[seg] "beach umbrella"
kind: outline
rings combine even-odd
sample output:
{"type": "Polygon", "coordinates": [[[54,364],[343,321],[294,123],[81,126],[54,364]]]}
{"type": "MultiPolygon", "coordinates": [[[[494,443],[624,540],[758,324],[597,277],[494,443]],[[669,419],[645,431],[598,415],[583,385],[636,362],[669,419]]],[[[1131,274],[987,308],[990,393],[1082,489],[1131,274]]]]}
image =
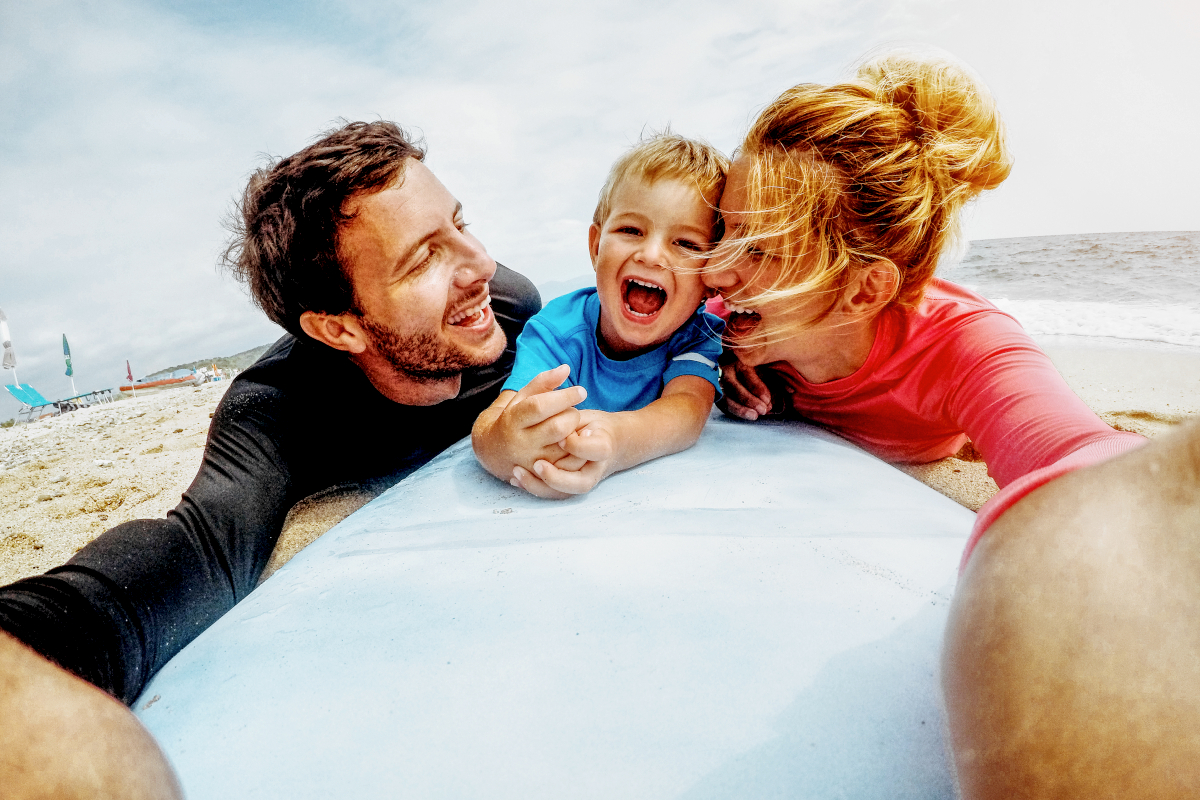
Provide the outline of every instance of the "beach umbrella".
{"type": "Polygon", "coordinates": [[[16,370],[16,358],[12,343],[6,316],[0,308],[0,343],[2,343],[3,351],[2,365],[4,369],[11,369],[14,373],[14,383],[19,385],[16,370]]]}
{"type": "Polygon", "coordinates": [[[130,364],[128,358],[126,362],[127,373],[127,377],[131,385],[131,390],[136,398],[136,387],[134,381],[130,364]]]}
{"type": "Polygon", "coordinates": [[[72,394],[72,398],[78,394],[73,379],[73,370],[69,346],[65,332],[62,337],[63,343],[63,350],[66,367],[65,374],[71,378],[72,394]]]}

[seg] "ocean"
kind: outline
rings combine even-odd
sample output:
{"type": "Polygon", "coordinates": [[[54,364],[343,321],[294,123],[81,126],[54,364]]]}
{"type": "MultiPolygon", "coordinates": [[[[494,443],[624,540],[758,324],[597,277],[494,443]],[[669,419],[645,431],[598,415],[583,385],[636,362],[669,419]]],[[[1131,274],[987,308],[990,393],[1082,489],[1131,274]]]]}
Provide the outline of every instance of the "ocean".
{"type": "Polygon", "coordinates": [[[972,241],[960,263],[941,268],[939,276],[971,288],[1017,318],[1033,337],[1086,337],[1098,343],[1158,344],[1200,349],[1200,231],[1115,233],[1047,236],[972,241]]]}

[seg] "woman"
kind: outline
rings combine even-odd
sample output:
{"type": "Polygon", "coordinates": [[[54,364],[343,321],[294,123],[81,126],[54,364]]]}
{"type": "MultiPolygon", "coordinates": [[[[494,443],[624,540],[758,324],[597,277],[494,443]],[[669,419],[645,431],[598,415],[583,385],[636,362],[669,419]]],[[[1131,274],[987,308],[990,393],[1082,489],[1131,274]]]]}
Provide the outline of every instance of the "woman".
{"type": "Polygon", "coordinates": [[[1161,445],[1110,429],[1077,398],[1017,323],[980,296],[934,277],[939,258],[956,239],[962,206],[1007,178],[1011,164],[998,115],[986,89],[960,66],[940,60],[890,54],[865,64],[851,81],[833,86],[799,85],[764,109],[743,142],[720,201],[727,233],[705,270],[705,282],[723,297],[728,347],[738,360],[723,370],[727,411],[747,419],[778,411],[819,423],[890,461],[923,462],[954,454],[969,437],[982,454],[1002,491],[982,510],[968,546],[947,636],[944,678],[956,765],[966,796],[1106,796],[1124,783],[1137,790],[1199,784],[1200,640],[1192,623],[1173,633],[1200,605],[1195,537],[1200,528],[1200,427],[1161,445]],[[1191,470],[1159,469],[1172,460],[1190,460],[1191,470]],[[1109,464],[1068,473],[1122,455],[1109,464]]]}
{"type": "MultiPolygon", "coordinates": [[[[1076,396],[1016,321],[970,290],[933,277],[940,257],[956,241],[961,208],[981,192],[999,185],[1011,171],[1000,119],[986,90],[961,68],[946,62],[892,54],[866,64],[851,82],[834,86],[800,85],[786,92],[759,115],[731,169],[721,204],[727,235],[705,272],[706,283],[723,295],[730,351],[738,360],[725,379],[728,412],[750,420],[776,409],[823,425],[891,462],[922,463],[954,455],[970,438],[1001,488],[1016,485],[1020,496],[1071,466],[1103,460],[1145,442],[1140,436],[1111,429],[1076,396]]],[[[980,531],[1015,494],[1008,489],[982,513],[980,531]]]]}

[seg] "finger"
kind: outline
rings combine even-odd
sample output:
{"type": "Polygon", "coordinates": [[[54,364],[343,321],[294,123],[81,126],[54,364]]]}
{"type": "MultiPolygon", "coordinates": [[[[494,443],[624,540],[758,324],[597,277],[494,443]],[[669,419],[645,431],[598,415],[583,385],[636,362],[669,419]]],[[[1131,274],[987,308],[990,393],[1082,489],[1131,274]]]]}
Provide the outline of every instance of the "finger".
{"type": "Polygon", "coordinates": [[[572,472],[563,471],[546,461],[537,461],[534,466],[538,476],[548,488],[566,495],[576,495],[586,493],[596,486],[603,476],[603,465],[599,462],[588,462],[582,469],[572,472]]]}
{"type": "Polygon", "coordinates": [[[569,407],[532,427],[531,432],[538,442],[544,445],[554,444],[558,447],[572,433],[581,426],[578,409],[569,407]]]}
{"type": "MultiPolygon", "coordinates": [[[[517,465],[514,469],[513,478],[510,482],[515,486],[543,499],[565,499],[571,495],[557,491],[547,485],[535,474],[517,465]]],[[[536,463],[549,463],[540,461],[536,463]]]]}
{"type": "Polygon", "coordinates": [[[753,394],[765,403],[769,409],[771,401],[771,393],[770,389],[761,377],[757,370],[739,363],[736,368],[738,376],[742,384],[753,394]]]}
{"type": "Polygon", "coordinates": [[[573,455],[568,454],[563,457],[552,462],[556,469],[564,471],[578,471],[587,463],[588,459],[573,455]]]}
{"type": "Polygon", "coordinates": [[[764,414],[768,412],[770,407],[770,395],[768,389],[766,401],[750,390],[741,382],[744,374],[735,364],[734,366],[722,368],[721,379],[721,386],[726,399],[742,407],[752,409],[758,414],[764,414]]]}
{"type": "Polygon", "coordinates": [[[759,416],[758,412],[753,409],[742,405],[733,400],[727,394],[717,401],[716,405],[727,415],[749,421],[753,421],[757,420],[759,416]]]}
{"type": "Polygon", "coordinates": [[[525,428],[534,427],[569,409],[574,410],[574,406],[586,399],[587,393],[582,386],[573,386],[562,389],[547,391],[529,396],[519,402],[515,396],[506,410],[518,427],[525,428]]]}
{"type": "Polygon", "coordinates": [[[589,427],[586,427],[573,433],[560,444],[566,452],[573,456],[580,457],[588,461],[609,461],[612,457],[612,443],[610,438],[589,427]]]}
{"type": "Polygon", "coordinates": [[[512,402],[518,402],[538,394],[556,389],[565,381],[569,374],[570,369],[569,365],[563,364],[550,370],[543,371],[537,375],[518,391],[512,402]]]}

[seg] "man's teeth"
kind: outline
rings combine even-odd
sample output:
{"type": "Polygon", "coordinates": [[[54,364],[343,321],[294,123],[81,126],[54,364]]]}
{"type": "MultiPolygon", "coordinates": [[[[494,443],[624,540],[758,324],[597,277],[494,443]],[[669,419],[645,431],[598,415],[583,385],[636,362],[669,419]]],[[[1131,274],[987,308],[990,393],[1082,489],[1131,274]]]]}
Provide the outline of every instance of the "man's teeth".
{"type": "Polygon", "coordinates": [[[448,324],[453,325],[459,324],[465,320],[470,319],[482,313],[490,304],[490,295],[483,298],[479,303],[456,313],[448,319],[448,324]]]}

